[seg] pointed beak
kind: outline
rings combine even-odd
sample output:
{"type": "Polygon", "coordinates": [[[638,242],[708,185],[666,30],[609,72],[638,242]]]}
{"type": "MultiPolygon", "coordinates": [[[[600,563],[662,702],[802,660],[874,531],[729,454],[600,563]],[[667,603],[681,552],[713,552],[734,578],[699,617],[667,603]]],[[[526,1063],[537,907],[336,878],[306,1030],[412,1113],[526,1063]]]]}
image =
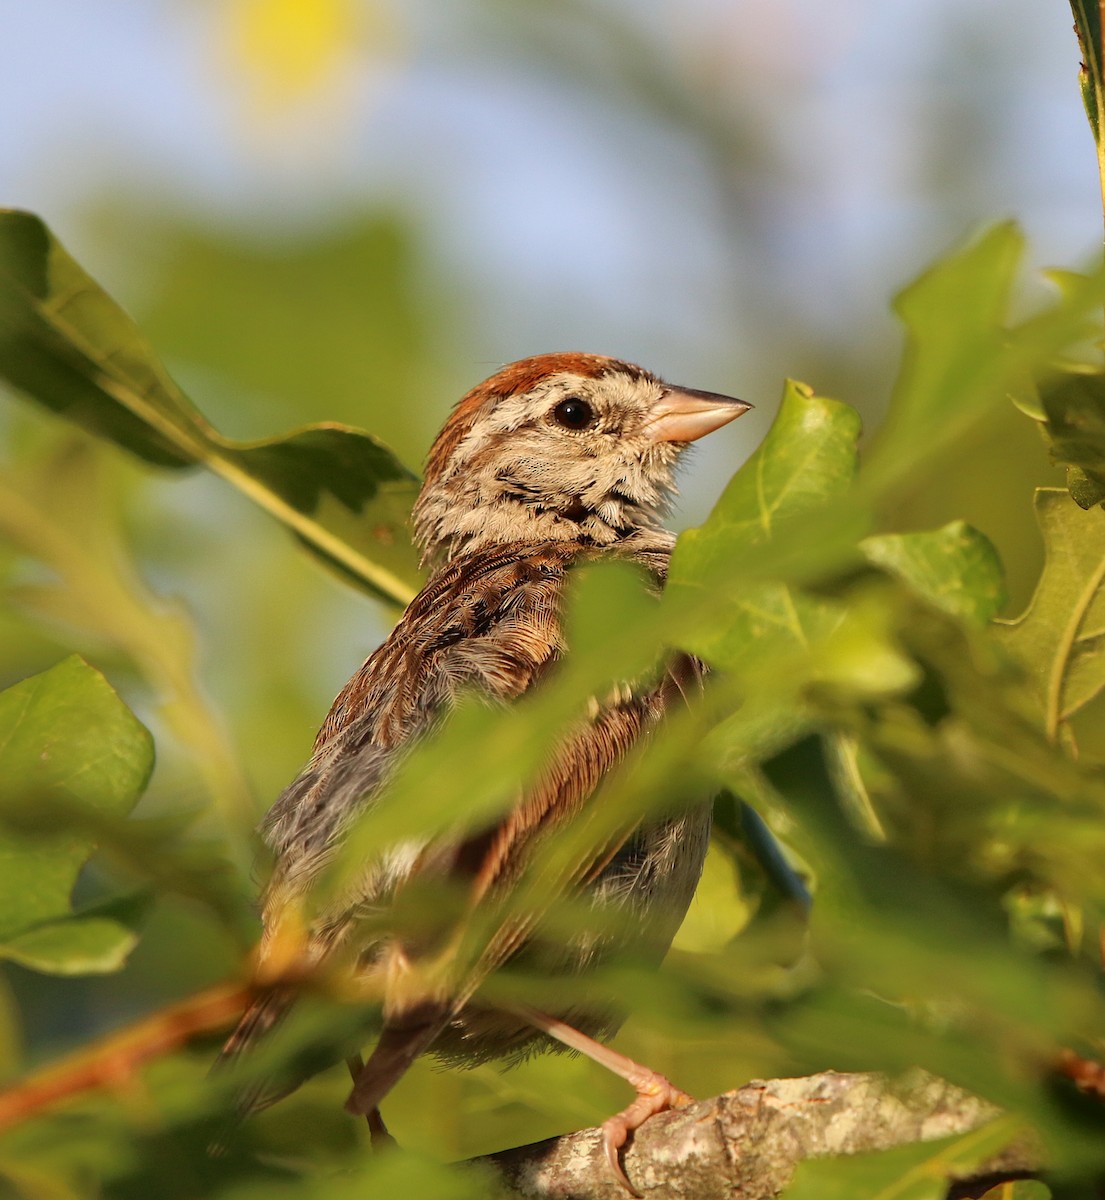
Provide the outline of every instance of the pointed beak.
{"type": "Polygon", "coordinates": [[[691,389],[668,387],[654,406],[645,427],[652,442],[692,442],[720,428],[749,410],[752,406],[746,402],[723,395],[691,389]]]}

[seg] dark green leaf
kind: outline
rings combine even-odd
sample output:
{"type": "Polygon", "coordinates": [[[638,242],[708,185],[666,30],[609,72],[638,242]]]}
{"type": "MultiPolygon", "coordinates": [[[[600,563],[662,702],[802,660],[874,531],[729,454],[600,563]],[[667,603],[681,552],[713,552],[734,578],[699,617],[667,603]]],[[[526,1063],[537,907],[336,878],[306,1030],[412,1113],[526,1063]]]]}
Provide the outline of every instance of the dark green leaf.
{"type": "Polygon", "coordinates": [[[1041,400],[1045,416],[1045,428],[1053,460],[1068,468],[1068,486],[1079,507],[1088,508],[1105,500],[1105,378],[1095,370],[1067,371],[1053,379],[1042,389],[1041,400]]]}
{"type": "Polygon", "coordinates": [[[278,439],[239,444],[220,435],[195,409],[172,380],[135,324],[63,249],[37,217],[20,211],[0,211],[0,376],[41,403],[157,465],[179,467],[202,465],[224,478],[281,521],[313,551],[379,597],[404,603],[413,593],[418,574],[405,520],[417,491],[417,480],[384,446],[363,432],[339,425],[315,426],[278,439]]]}
{"type": "Polygon", "coordinates": [[[56,242],[43,222],[28,212],[0,210],[0,366],[7,381],[42,403],[160,466],[187,466],[195,456],[186,447],[201,445],[210,431],[176,387],[133,322],[56,242]]]}
{"type": "Polygon", "coordinates": [[[420,575],[407,521],[419,488],[417,477],[400,464],[386,447],[363,431],[332,423],[307,427],[279,438],[249,443],[234,443],[219,437],[220,452],[206,464],[285,523],[307,548],[351,580],[384,599],[403,604],[414,595],[420,575]]]}

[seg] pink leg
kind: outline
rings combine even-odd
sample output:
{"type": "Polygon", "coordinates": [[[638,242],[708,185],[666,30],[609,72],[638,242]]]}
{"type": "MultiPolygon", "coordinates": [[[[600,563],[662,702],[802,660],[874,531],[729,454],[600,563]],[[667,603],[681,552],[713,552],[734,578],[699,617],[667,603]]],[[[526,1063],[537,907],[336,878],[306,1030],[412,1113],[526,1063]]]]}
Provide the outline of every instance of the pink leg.
{"type": "Polygon", "coordinates": [[[635,1088],[638,1097],[628,1107],[604,1122],[601,1128],[604,1153],[612,1173],[633,1196],[641,1195],[628,1180],[621,1163],[619,1153],[630,1135],[642,1125],[649,1117],[672,1108],[681,1108],[693,1103],[693,1099],[661,1075],[602,1044],[563,1022],[526,1006],[512,1006],[515,1012],[547,1035],[580,1052],[623,1078],[635,1088]]]}

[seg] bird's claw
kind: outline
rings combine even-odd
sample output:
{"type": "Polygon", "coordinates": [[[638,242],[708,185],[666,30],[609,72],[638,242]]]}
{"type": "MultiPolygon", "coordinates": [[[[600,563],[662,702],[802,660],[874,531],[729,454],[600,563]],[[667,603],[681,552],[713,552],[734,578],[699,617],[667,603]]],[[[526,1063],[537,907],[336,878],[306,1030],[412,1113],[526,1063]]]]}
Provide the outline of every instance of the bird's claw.
{"type": "Polygon", "coordinates": [[[652,1116],[674,1108],[684,1108],[693,1103],[693,1098],[676,1087],[665,1076],[651,1072],[632,1081],[637,1091],[637,1098],[625,1109],[605,1121],[601,1127],[603,1149],[610,1172],[632,1197],[640,1198],[642,1194],[629,1180],[622,1165],[620,1153],[630,1135],[652,1116]]]}

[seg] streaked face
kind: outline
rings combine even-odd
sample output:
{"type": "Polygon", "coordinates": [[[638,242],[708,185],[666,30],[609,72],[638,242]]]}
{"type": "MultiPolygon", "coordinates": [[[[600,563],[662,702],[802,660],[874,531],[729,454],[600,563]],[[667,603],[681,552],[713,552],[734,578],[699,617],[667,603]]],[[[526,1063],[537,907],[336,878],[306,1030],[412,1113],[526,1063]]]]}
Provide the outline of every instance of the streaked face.
{"type": "Polygon", "coordinates": [[[426,484],[416,510],[417,535],[425,547],[449,538],[456,545],[506,538],[581,538],[605,544],[640,528],[653,528],[663,515],[674,490],[674,465],[686,444],[739,415],[748,406],[728,398],[674,388],[634,365],[587,355],[553,355],[513,364],[467,395],[448,420],[430,455],[426,484]]]}

